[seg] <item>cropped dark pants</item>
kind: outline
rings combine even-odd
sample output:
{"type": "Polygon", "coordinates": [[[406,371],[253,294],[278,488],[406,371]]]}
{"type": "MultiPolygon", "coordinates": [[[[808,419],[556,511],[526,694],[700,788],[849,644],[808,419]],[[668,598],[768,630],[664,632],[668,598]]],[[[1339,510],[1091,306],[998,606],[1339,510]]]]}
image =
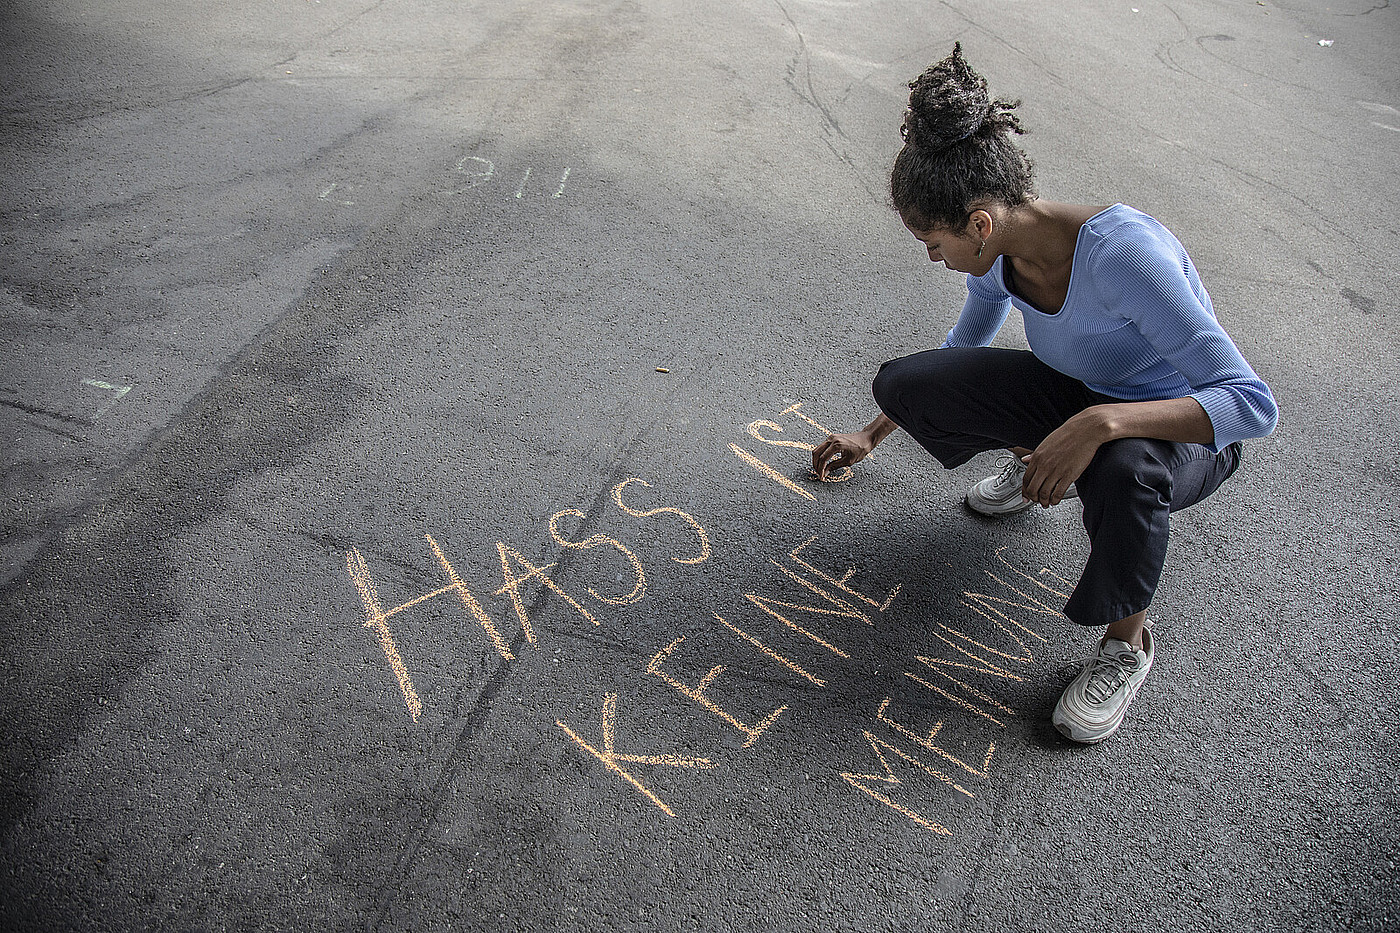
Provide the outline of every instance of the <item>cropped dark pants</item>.
{"type": "MultiPolygon", "coordinates": [[[[1104,625],[1148,608],[1160,579],[1168,542],[1168,514],[1207,498],[1238,468],[1241,450],[1237,442],[1214,454],[1206,445],[1127,437],[1102,446],[1076,485],[1083,507],[1083,522],[1092,544],[1088,561],[1064,611],[1069,620],[1085,625],[1104,625]]],[[[874,380],[873,392],[880,409],[948,468],[960,466],[980,452],[1006,447],[1034,448],[1075,413],[1094,405],[1122,401],[1093,392],[1082,383],[1051,368],[1028,351],[988,348],[928,350],[885,363],[874,380]]]]}

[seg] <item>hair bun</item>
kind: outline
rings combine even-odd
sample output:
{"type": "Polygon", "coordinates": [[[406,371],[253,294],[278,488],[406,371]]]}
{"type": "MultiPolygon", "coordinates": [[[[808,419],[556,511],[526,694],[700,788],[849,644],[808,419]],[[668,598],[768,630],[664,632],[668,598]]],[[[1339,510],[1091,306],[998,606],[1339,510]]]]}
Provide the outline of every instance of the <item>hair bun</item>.
{"type": "Polygon", "coordinates": [[[952,54],[929,68],[909,85],[911,92],[901,132],[906,144],[928,153],[937,153],[986,132],[1023,132],[1017,119],[1009,112],[1020,103],[989,99],[986,79],[972,69],[963,57],[960,42],[956,42],[952,54]]]}
{"type": "Polygon", "coordinates": [[[940,229],[963,231],[973,207],[994,202],[1011,206],[1029,203],[1035,198],[1032,164],[1010,136],[1024,132],[1012,111],[1019,103],[989,99],[986,81],[963,60],[960,42],[946,59],[935,64],[910,83],[911,93],[901,133],[906,142],[896,157],[890,179],[891,200],[906,225],[921,231],[940,229]]]}

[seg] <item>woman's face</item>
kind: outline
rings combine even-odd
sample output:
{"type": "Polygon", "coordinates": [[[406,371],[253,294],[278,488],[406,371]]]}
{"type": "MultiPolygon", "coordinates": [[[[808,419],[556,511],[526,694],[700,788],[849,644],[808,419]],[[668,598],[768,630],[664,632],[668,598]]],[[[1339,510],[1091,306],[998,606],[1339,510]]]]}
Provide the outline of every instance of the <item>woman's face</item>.
{"type": "Polygon", "coordinates": [[[925,246],[930,262],[943,262],[948,270],[982,275],[990,270],[993,257],[987,255],[977,256],[981,242],[963,232],[938,227],[928,230],[920,230],[909,224],[908,220],[903,218],[906,228],[925,246]]]}

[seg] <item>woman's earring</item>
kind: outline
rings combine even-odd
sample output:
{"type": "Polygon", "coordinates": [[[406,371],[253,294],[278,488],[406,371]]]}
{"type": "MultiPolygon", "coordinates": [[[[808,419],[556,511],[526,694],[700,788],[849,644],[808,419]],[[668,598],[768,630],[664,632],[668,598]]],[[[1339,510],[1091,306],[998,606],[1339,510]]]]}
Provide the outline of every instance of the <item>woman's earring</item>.
{"type": "Polygon", "coordinates": [[[986,240],[983,240],[976,255],[979,258],[981,258],[986,245],[986,240]]]}

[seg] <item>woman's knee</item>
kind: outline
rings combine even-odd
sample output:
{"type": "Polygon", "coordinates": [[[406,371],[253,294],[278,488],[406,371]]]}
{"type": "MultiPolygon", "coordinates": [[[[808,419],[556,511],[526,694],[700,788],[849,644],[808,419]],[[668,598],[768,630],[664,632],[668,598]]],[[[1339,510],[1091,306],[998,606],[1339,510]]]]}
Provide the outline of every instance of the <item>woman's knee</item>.
{"type": "Polygon", "coordinates": [[[881,366],[872,382],[872,393],[879,407],[893,418],[893,412],[910,410],[923,401],[944,396],[951,380],[956,381],[957,354],[942,350],[928,350],[888,361],[881,366]]]}
{"type": "Polygon", "coordinates": [[[881,365],[872,383],[872,393],[879,408],[888,414],[897,404],[899,399],[904,396],[910,368],[907,357],[888,361],[881,365]]]}
{"type": "Polygon", "coordinates": [[[1148,490],[1159,495],[1162,502],[1171,502],[1172,476],[1164,461],[1162,447],[1165,442],[1147,438],[1122,438],[1102,445],[1084,473],[1076,483],[1077,488],[1090,496],[1116,498],[1141,494],[1148,490]]]}

